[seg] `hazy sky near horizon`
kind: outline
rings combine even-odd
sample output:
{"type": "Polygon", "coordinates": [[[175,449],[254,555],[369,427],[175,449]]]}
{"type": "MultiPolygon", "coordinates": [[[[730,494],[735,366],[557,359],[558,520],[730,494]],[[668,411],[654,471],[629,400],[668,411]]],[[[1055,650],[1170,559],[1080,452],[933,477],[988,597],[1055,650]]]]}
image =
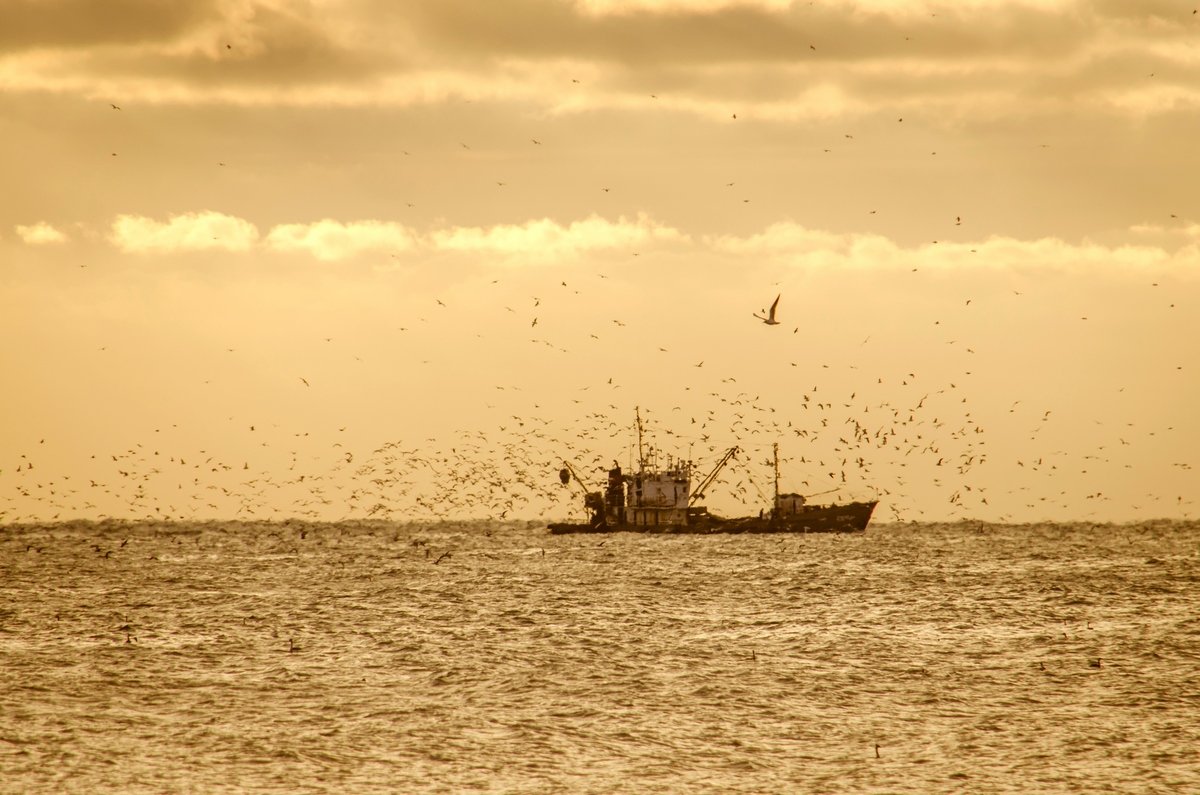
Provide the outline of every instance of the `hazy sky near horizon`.
{"type": "Polygon", "coordinates": [[[413,494],[354,493],[397,463],[379,450],[390,441],[443,463],[437,477],[494,477],[472,515],[565,515],[579,495],[524,501],[539,478],[557,488],[557,460],[627,457],[634,406],[642,407],[662,449],[711,465],[729,444],[744,446],[742,476],[762,486],[764,450],[783,444],[785,488],[846,498],[881,497],[880,519],[1124,519],[1194,515],[1200,427],[1200,19],[1195,0],[914,0],[505,0],[496,2],[13,0],[0,5],[0,175],[0,363],[8,375],[0,411],[0,520],[137,515],[224,517],[252,506],[256,516],[310,515],[420,515],[413,494]],[[295,473],[330,479],[315,506],[295,473]],[[778,327],[754,319],[779,294],[778,327]]]}

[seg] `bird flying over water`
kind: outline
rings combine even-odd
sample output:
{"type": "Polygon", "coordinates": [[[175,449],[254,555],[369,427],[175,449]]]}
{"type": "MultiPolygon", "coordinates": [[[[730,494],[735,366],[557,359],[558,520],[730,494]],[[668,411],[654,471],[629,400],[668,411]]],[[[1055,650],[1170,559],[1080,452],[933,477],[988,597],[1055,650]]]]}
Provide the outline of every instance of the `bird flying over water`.
{"type": "Polygon", "coordinates": [[[758,318],[768,325],[778,325],[779,323],[775,317],[778,304],[780,299],[780,295],[778,295],[768,310],[770,311],[764,310],[765,316],[754,312],[754,317],[758,318]]]}

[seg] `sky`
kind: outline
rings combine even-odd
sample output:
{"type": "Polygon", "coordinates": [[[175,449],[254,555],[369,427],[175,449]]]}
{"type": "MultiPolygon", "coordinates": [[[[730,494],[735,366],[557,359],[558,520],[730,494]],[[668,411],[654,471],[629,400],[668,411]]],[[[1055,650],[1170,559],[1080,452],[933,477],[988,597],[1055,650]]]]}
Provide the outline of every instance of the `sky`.
{"type": "Polygon", "coordinates": [[[438,0],[196,0],[10,0],[0,5],[0,335],[0,522],[143,517],[184,519],[517,518],[554,520],[582,515],[580,491],[557,482],[564,458],[594,487],[611,461],[635,462],[637,414],[657,455],[692,460],[699,479],[731,445],[741,450],[706,501],[718,513],[754,512],[770,500],[772,444],[780,444],[781,488],[824,501],[879,499],[876,521],[1125,521],[1196,516],[1200,460],[1200,18],[1195,0],[811,0],[438,0]],[[756,319],[779,296],[776,326],[756,319]]]}

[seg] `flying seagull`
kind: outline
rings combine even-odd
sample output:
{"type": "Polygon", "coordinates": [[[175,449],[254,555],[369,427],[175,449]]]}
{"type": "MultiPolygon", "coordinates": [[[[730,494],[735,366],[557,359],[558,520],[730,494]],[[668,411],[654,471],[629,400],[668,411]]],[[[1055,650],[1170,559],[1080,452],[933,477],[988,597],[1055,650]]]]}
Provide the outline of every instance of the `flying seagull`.
{"type": "Polygon", "coordinates": [[[779,323],[775,317],[778,304],[780,299],[778,294],[775,300],[770,307],[769,311],[765,317],[754,312],[754,317],[758,318],[768,325],[778,325],[779,323]]]}

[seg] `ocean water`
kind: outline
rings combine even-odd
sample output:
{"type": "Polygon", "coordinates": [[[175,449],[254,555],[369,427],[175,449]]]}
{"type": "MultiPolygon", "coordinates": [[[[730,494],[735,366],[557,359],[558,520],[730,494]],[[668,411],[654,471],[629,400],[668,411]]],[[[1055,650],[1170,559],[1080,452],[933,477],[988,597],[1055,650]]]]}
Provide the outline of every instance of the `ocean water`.
{"type": "Polygon", "coordinates": [[[543,527],[518,524],[80,524],[0,527],[0,792],[596,792],[1200,792],[1200,523],[1127,525],[881,525],[861,535],[763,536],[548,536],[543,527]]]}

